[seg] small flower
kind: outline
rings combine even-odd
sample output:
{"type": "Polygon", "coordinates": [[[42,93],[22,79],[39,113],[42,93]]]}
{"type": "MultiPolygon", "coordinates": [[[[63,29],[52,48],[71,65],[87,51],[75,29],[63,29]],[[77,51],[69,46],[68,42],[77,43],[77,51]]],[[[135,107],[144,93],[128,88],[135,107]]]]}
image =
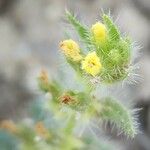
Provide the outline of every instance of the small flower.
{"type": "Polygon", "coordinates": [[[73,59],[75,61],[79,61],[83,58],[82,57],[80,54],[80,49],[78,44],[74,41],[70,39],[69,40],[65,40],[61,42],[60,43],[60,47],[63,52],[66,56],[67,57],[73,59]]]}
{"type": "Polygon", "coordinates": [[[96,52],[92,52],[90,53],[86,56],[82,62],[82,69],[86,71],[87,73],[93,75],[91,76],[96,76],[100,71],[102,67],[102,65],[101,65],[99,57],[96,55],[96,52]]]}
{"type": "Polygon", "coordinates": [[[48,129],[47,130],[42,122],[38,122],[35,126],[35,131],[38,135],[44,139],[46,139],[50,137],[50,135],[48,129]]]}
{"type": "Polygon", "coordinates": [[[98,44],[104,42],[106,39],[107,34],[107,30],[104,24],[103,24],[99,22],[96,23],[92,26],[91,30],[93,34],[95,42],[98,44]]]}
{"type": "Polygon", "coordinates": [[[9,120],[5,120],[0,123],[0,128],[3,129],[4,129],[12,133],[17,133],[18,129],[16,125],[15,125],[13,121],[9,120]]]}
{"type": "Polygon", "coordinates": [[[61,96],[60,99],[61,103],[64,104],[70,104],[75,101],[75,99],[69,95],[67,94],[65,94],[61,96]]]}

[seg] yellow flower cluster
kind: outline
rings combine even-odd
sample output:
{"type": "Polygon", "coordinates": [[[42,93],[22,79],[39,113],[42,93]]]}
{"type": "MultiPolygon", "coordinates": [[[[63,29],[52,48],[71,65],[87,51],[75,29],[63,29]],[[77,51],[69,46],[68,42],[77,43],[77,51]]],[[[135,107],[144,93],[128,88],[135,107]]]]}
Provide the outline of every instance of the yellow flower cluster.
{"type": "Polygon", "coordinates": [[[107,36],[107,31],[105,25],[99,22],[98,22],[94,24],[91,29],[92,33],[94,37],[94,39],[97,44],[101,43],[105,41],[107,36]]]}
{"type": "Polygon", "coordinates": [[[96,55],[96,52],[92,52],[90,53],[86,56],[82,62],[82,69],[85,70],[85,71],[93,76],[98,75],[96,74],[100,73],[100,71],[102,67],[102,65],[101,65],[99,57],[96,55]]]}
{"type": "Polygon", "coordinates": [[[61,42],[60,43],[60,47],[63,52],[66,56],[67,57],[73,59],[75,61],[79,61],[83,58],[82,57],[80,54],[80,49],[78,44],[74,41],[70,39],[69,40],[65,40],[61,42]]]}
{"type": "MultiPolygon", "coordinates": [[[[93,76],[95,76],[100,73],[102,66],[102,65],[99,58],[96,53],[97,52],[92,52],[90,53],[84,58],[81,56],[80,51],[79,45],[74,41],[70,39],[69,40],[65,40],[60,43],[60,47],[63,52],[66,56],[66,57],[70,58],[74,61],[80,61],[82,60],[81,64],[81,68],[87,73],[93,76]]],[[[93,35],[94,41],[97,43],[95,44],[100,44],[104,42],[106,40],[107,36],[107,30],[104,24],[97,22],[91,27],[91,31],[93,35]]]]}
{"type": "Polygon", "coordinates": [[[63,51],[63,52],[66,56],[70,58],[74,61],[80,61],[82,58],[81,67],[86,73],[87,73],[93,76],[95,76],[100,73],[100,71],[102,67],[100,60],[96,53],[97,52],[93,52],[89,53],[84,59],[80,54],[80,49],[77,43],[74,41],[70,39],[69,40],[65,40],[60,43],[60,47],[63,51]]]}

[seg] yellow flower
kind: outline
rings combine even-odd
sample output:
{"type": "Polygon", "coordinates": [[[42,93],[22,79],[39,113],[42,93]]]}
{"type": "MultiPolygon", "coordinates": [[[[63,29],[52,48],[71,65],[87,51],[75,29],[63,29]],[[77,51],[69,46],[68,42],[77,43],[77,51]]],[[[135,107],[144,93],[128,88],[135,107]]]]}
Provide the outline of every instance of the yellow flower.
{"type": "Polygon", "coordinates": [[[63,52],[66,56],[67,57],[73,59],[75,61],[79,61],[83,58],[82,57],[80,54],[80,49],[78,44],[74,41],[70,39],[69,40],[65,40],[61,42],[60,43],[60,47],[63,52]]]}
{"type": "Polygon", "coordinates": [[[101,65],[99,57],[96,55],[96,52],[92,52],[90,53],[86,56],[82,62],[82,69],[86,71],[87,73],[93,75],[91,76],[96,76],[100,71],[102,67],[102,65],[101,65]]]}
{"type": "Polygon", "coordinates": [[[103,24],[99,22],[96,23],[92,26],[91,30],[93,34],[95,42],[99,44],[100,43],[105,41],[106,39],[107,34],[107,30],[104,24],[103,24]]]}

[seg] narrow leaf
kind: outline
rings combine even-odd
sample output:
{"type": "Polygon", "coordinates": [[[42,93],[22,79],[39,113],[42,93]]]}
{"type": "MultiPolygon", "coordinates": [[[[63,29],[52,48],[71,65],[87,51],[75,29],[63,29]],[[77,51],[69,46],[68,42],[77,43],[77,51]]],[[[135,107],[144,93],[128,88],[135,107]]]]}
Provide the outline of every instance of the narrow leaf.
{"type": "Polygon", "coordinates": [[[116,41],[114,40],[119,40],[120,38],[120,34],[118,29],[115,24],[114,24],[112,20],[108,15],[104,14],[103,16],[103,20],[109,31],[108,30],[110,39],[116,41]]]}
{"type": "Polygon", "coordinates": [[[91,38],[90,33],[87,27],[86,27],[79,22],[74,15],[73,15],[68,11],[66,11],[66,15],[67,19],[70,23],[70,25],[71,23],[79,35],[80,37],[83,41],[84,42],[87,44],[91,44],[91,38]]]}
{"type": "Polygon", "coordinates": [[[110,98],[107,98],[103,101],[101,101],[102,108],[100,112],[101,119],[103,120],[110,121],[112,123],[113,123],[119,128],[128,136],[133,138],[137,133],[137,125],[134,118],[133,117],[131,112],[125,107],[120,103],[110,98]]]}

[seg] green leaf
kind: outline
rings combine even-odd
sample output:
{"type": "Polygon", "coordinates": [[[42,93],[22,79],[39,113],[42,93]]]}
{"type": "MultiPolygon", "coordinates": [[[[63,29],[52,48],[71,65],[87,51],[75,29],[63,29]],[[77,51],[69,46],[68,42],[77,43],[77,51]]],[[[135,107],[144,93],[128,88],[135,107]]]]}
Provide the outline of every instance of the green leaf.
{"type": "Polygon", "coordinates": [[[113,123],[123,132],[128,136],[132,138],[137,134],[137,125],[133,116],[132,117],[132,113],[125,107],[120,103],[110,98],[107,98],[103,101],[101,101],[102,108],[100,112],[100,116],[102,120],[109,121],[112,123],[113,123]]]}
{"type": "Polygon", "coordinates": [[[69,118],[67,122],[66,127],[64,129],[65,134],[67,135],[72,133],[75,125],[75,116],[74,112],[69,112],[72,113],[69,118]]]}
{"type": "Polygon", "coordinates": [[[75,29],[79,35],[80,37],[83,41],[84,42],[87,44],[91,44],[91,37],[90,32],[87,27],[86,27],[79,22],[73,14],[72,14],[68,11],[66,11],[66,15],[67,19],[68,20],[70,24],[72,24],[75,29]]]}
{"type": "Polygon", "coordinates": [[[103,20],[105,24],[109,31],[108,31],[110,39],[116,41],[114,40],[119,40],[120,38],[120,33],[117,27],[113,22],[112,20],[108,15],[104,14],[103,15],[103,20]]]}

